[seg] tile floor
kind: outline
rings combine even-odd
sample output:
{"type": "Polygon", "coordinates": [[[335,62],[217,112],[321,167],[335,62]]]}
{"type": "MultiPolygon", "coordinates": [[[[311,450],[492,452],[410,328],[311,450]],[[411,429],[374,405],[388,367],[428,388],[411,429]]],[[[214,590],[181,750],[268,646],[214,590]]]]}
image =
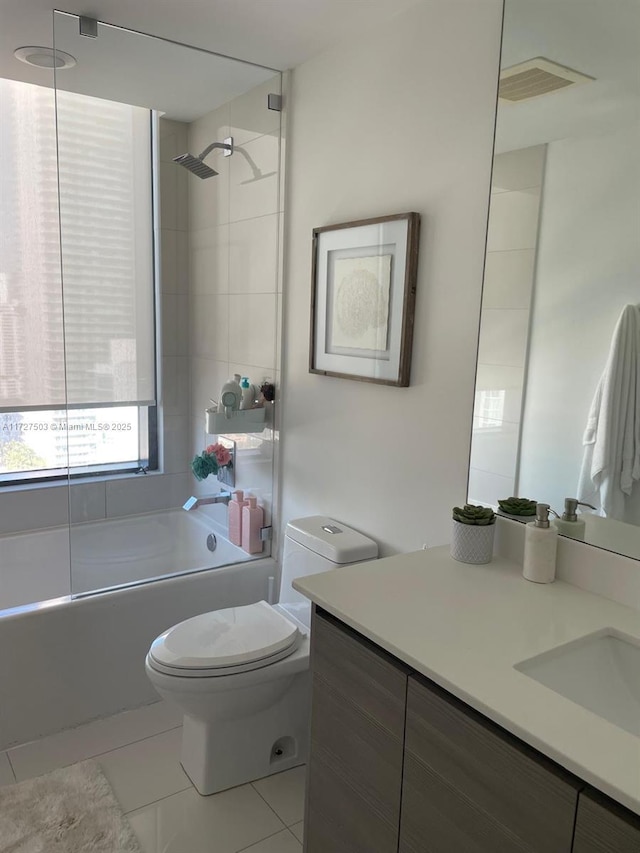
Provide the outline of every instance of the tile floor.
{"type": "Polygon", "coordinates": [[[208,797],[200,797],[179,764],[181,721],[180,714],[162,701],[144,708],[127,712],[0,752],[0,785],[11,784],[89,758],[96,758],[111,785],[138,838],[145,853],[301,853],[305,768],[300,767],[208,797]]]}

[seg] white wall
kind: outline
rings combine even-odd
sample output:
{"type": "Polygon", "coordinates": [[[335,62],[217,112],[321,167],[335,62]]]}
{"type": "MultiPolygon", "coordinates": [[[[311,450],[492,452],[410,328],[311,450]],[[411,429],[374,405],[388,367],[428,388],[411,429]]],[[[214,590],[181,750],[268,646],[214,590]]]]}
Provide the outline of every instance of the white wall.
{"type": "Polygon", "coordinates": [[[500,35],[501,0],[429,0],[358,40],[351,39],[293,70],[288,162],[285,267],[285,332],[283,370],[283,519],[324,512],[377,538],[386,554],[449,541],[451,506],[465,501],[491,160],[500,35]],[[308,369],[312,227],[413,210],[421,213],[422,221],[411,387],[403,389],[311,375],[308,369]]]}
{"type": "Polygon", "coordinates": [[[638,125],[611,134],[562,140],[549,144],[544,182],[527,385],[523,424],[519,493],[545,500],[561,513],[564,499],[575,495],[583,452],[582,439],[589,408],[609,350],[613,330],[624,305],[640,300],[640,243],[637,235],[640,224],[640,167],[637,156],[638,125]]]}
{"type": "MultiPolygon", "coordinates": [[[[281,113],[267,109],[268,93],[281,94],[281,74],[276,75],[190,124],[188,151],[199,152],[212,142],[233,136],[235,151],[229,159],[214,151],[206,161],[220,174],[204,181],[189,175],[189,200],[190,274],[188,325],[191,391],[189,461],[217,438],[205,432],[205,409],[218,399],[221,386],[235,372],[259,386],[266,380],[278,382],[277,357],[282,284],[278,251],[282,217],[281,210],[280,171],[281,113]],[[256,181],[248,157],[263,176],[256,181]]],[[[265,513],[265,522],[270,524],[273,490],[273,463],[276,432],[271,423],[262,431],[236,436],[235,487],[256,496],[265,513]]],[[[192,475],[189,495],[207,495],[225,487],[211,476],[199,484],[192,475]]],[[[203,509],[224,524],[227,518],[227,508],[222,504],[203,509]]]]}

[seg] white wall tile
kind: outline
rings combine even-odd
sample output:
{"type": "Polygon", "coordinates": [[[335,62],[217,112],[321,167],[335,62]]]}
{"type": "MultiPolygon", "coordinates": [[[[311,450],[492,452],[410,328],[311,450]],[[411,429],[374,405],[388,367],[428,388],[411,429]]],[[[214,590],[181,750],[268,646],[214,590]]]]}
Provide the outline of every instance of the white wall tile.
{"type": "Polygon", "coordinates": [[[83,482],[72,480],[70,486],[70,497],[71,519],[72,523],[91,521],[105,518],[106,510],[105,482],[83,482]]]}
{"type": "Polygon", "coordinates": [[[470,464],[473,469],[494,473],[506,478],[512,477],[515,470],[517,457],[519,437],[519,425],[502,421],[497,421],[490,426],[480,426],[480,419],[474,417],[470,464]]]}
{"type": "Polygon", "coordinates": [[[529,312],[525,310],[497,309],[492,309],[482,312],[478,362],[486,364],[496,364],[520,367],[524,366],[525,362],[529,317],[529,312]]]}
{"type": "Polygon", "coordinates": [[[228,361],[230,332],[229,327],[229,295],[216,295],[194,294],[190,300],[191,356],[202,357],[222,361],[228,361]]]}
{"type": "Polygon", "coordinates": [[[265,134],[272,134],[278,137],[280,125],[280,112],[267,109],[268,93],[281,94],[281,75],[278,74],[229,102],[229,116],[230,130],[236,145],[243,145],[255,137],[265,134]]]}
{"type": "Polygon", "coordinates": [[[497,251],[535,248],[537,237],[539,200],[540,196],[539,189],[531,189],[493,195],[491,199],[487,246],[487,251],[497,251]]]}
{"type": "Polygon", "coordinates": [[[499,499],[512,496],[514,492],[514,480],[513,476],[507,477],[473,468],[470,468],[469,474],[468,498],[471,502],[484,503],[496,506],[499,499]]]}
{"type": "Polygon", "coordinates": [[[183,415],[189,413],[189,359],[185,356],[177,357],[167,356],[162,359],[162,403],[164,415],[169,416],[183,415]]]}
{"type": "Polygon", "coordinates": [[[9,533],[54,526],[65,525],[69,522],[67,484],[58,486],[47,486],[40,488],[21,488],[0,491],[0,534],[9,533]]]}
{"type": "Polygon", "coordinates": [[[264,177],[254,180],[252,168],[243,156],[237,151],[233,154],[230,173],[231,177],[229,218],[232,222],[278,212],[279,150],[279,142],[276,136],[264,135],[240,146],[253,161],[264,177]]]}
{"type": "Polygon", "coordinates": [[[162,298],[162,352],[164,356],[188,356],[188,304],[187,295],[163,293],[162,298]]]}
{"type": "Polygon", "coordinates": [[[139,475],[114,479],[106,482],[106,500],[107,518],[119,517],[181,506],[190,487],[189,474],[157,474],[139,475]]]}
{"type": "Polygon", "coordinates": [[[163,471],[168,474],[190,471],[189,463],[191,459],[190,452],[189,429],[189,416],[164,416],[163,421],[163,471]]]}
{"type": "Polygon", "coordinates": [[[159,183],[160,193],[160,223],[162,229],[178,230],[178,176],[177,172],[180,167],[173,163],[162,162],[160,165],[160,179],[159,183]]]}
{"type": "Polygon", "coordinates": [[[277,291],[278,253],[278,213],[231,223],[229,234],[229,293],[272,293],[277,291]]]}
{"type": "Polygon", "coordinates": [[[249,295],[230,295],[229,300],[229,361],[261,366],[271,369],[275,369],[276,301],[276,294],[253,294],[249,295]]]}
{"type": "Polygon", "coordinates": [[[541,145],[512,151],[496,155],[493,162],[492,187],[492,192],[503,192],[536,187],[540,187],[542,180],[546,145],[541,145]]]}
{"type": "Polygon", "coordinates": [[[218,402],[220,390],[232,373],[228,362],[201,358],[191,358],[190,365],[191,384],[192,390],[191,409],[192,415],[197,415],[199,422],[204,416],[204,410],[211,405],[211,400],[218,402]]]}
{"type": "Polygon", "coordinates": [[[535,257],[535,249],[523,249],[510,251],[488,252],[486,256],[483,292],[483,310],[496,308],[521,309],[530,309],[535,257]]]}
{"type": "Polygon", "coordinates": [[[482,391],[504,391],[504,404],[499,418],[516,424],[521,418],[523,386],[524,378],[524,368],[479,363],[477,367],[475,404],[474,408],[475,414],[480,414],[479,410],[481,405],[480,395],[482,391]]]}
{"type": "Polygon", "coordinates": [[[191,293],[198,294],[224,294],[229,292],[229,224],[219,225],[191,232],[190,250],[191,254],[191,266],[190,271],[191,293]]]}
{"type": "Polygon", "coordinates": [[[159,157],[162,162],[171,162],[174,157],[186,152],[187,148],[187,125],[181,122],[160,118],[158,125],[159,129],[159,157]]]}

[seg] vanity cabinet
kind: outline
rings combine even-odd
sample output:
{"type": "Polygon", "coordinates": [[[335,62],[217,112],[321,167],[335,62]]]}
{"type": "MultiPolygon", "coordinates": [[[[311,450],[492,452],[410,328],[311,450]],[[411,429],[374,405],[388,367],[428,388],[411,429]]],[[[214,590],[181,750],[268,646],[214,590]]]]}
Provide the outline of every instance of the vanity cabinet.
{"type": "Polygon", "coordinates": [[[573,853],[640,853],[640,819],[596,792],[587,791],[580,794],[577,812],[573,853]]]}
{"type": "Polygon", "coordinates": [[[400,811],[406,691],[408,669],[370,643],[329,616],[315,612],[311,635],[312,701],[311,735],[305,823],[305,853],[396,853],[400,811]]]}
{"type": "Polygon", "coordinates": [[[602,795],[506,731],[331,616],[314,607],[311,638],[312,700],[311,738],[305,819],[304,853],[557,853],[640,853],[640,818],[602,795]]]}
{"type": "Polygon", "coordinates": [[[573,778],[497,726],[421,676],[411,676],[408,681],[405,748],[399,853],[450,853],[455,850],[470,853],[570,853],[579,786],[573,778]]]}

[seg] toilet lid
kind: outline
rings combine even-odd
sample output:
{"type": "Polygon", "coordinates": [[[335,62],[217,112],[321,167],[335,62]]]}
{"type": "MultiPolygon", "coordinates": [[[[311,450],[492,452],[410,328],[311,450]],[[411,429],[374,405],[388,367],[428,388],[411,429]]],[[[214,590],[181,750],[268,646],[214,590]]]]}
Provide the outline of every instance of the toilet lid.
{"type": "Polygon", "coordinates": [[[278,655],[295,644],[300,635],[297,627],[285,617],[276,611],[265,600],[254,604],[212,611],[186,620],[167,630],[154,641],[150,650],[150,657],[164,666],[181,669],[209,669],[235,666],[278,655]]]}

